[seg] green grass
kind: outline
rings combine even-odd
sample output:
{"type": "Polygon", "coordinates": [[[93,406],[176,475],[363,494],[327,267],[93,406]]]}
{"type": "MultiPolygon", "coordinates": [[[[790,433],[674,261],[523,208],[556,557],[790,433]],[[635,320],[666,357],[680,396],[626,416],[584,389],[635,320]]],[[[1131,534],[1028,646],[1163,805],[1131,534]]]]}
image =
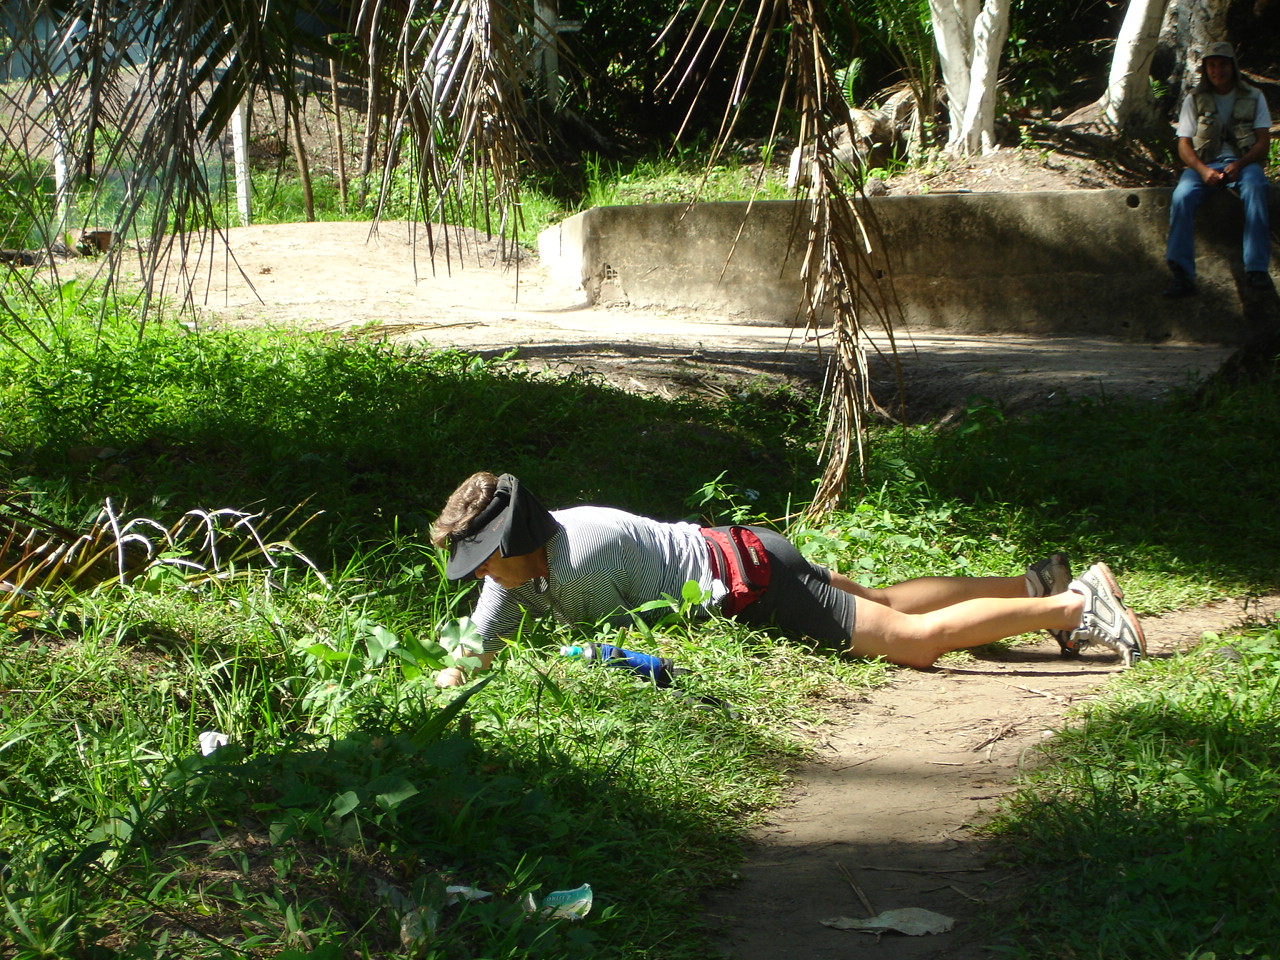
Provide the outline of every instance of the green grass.
{"type": "MultiPolygon", "coordinates": [[[[820,722],[825,701],[883,682],[889,671],[725,624],[671,622],[622,636],[623,644],[677,658],[692,702],[618,672],[556,657],[563,631],[531,623],[484,685],[441,693],[430,677],[452,657],[436,640],[470,608],[471,591],[448,587],[423,532],[450,489],[478,467],[516,472],[550,504],[608,503],[666,519],[786,521],[811,493],[822,415],[801,392],[755,389],[717,403],[632,397],[590,378],[535,376],[515,362],[253,330],[197,334],[161,323],[140,340],[128,311],[101,322],[72,308],[25,318],[42,345],[12,321],[0,357],[0,486],[48,517],[79,527],[109,499],[118,515],[172,525],[193,508],[231,507],[322,514],[293,539],[319,570],[286,553],[225,564],[212,576],[171,565],[129,585],[15,598],[4,610],[0,683],[0,932],[15,957],[405,956],[400,925],[436,921],[423,957],[706,957],[695,906],[699,892],[730,874],[745,829],[776,796],[788,766],[807,751],[791,719],[820,722]],[[582,924],[526,918],[522,900],[591,883],[596,904],[582,924]],[[447,904],[444,888],[457,883],[492,892],[484,901],[447,904]],[[228,734],[230,745],[204,758],[196,740],[207,729],[228,734]]],[[[845,512],[789,531],[808,554],[871,584],[942,571],[1012,574],[1051,547],[1114,561],[1137,608],[1146,612],[1212,596],[1277,588],[1276,477],[1264,454],[1280,441],[1277,382],[1266,380],[1192,401],[1086,404],[1019,421],[980,403],[952,428],[877,431],[869,479],[845,512]]],[[[1242,662],[1187,656],[1129,672],[1109,702],[1057,738],[1044,775],[1001,821],[1010,850],[1031,869],[1026,901],[998,922],[1018,956],[1242,956],[1277,923],[1270,859],[1275,633],[1240,641],[1242,662]],[[1235,862],[1248,883],[1224,885],[1235,862]]],[[[193,541],[173,544],[170,561],[209,554],[193,541]]]]}
{"type": "MultiPolygon", "coordinates": [[[[756,199],[786,199],[785,174],[774,168],[757,184],[758,168],[728,160],[708,170],[704,161],[697,158],[643,158],[616,162],[593,158],[584,164],[580,183],[556,186],[535,177],[522,184],[519,210],[521,242],[532,245],[543,229],[579,211],[595,206],[649,203],[686,203],[697,199],[704,202],[756,199]]],[[[342,204],[335,178],[313,171],[313,199],[317,221],[370,219],[381,210],[383,220],[422,219],[423,215],[415,200],[416,190],[405,170],[397,170],[385,186],[375,177],[363,193],[355,182],[350,187],[347,205],[342,204]]],[[[258,171],[252,176],[254,224],[299,222],[304,208],[302,187],[296,176],[288,171],[258,171]]],[[[447,210],[431,219],[496,232],[500,224],[486,219],[483,211],[452,203],[447,210]]],[[[226,226],[237,224],[233,198],[227,202],[226,226]]]]}
{"type": "MultiPolygon", "coordinates": [[[[583,164],[576,181],[553,182],[545,176],[531,176],[521,184],[516,223],[504,225],[488,216],[486,206],[470,197],[450,198],[445,209],[431,212],[429,219],[517,237],[521,243],[533,247],[541,230],[581,210],[602,205],[649,203],[678,203],[787,198],[784,174],[774,166],[759,181],[759,166],[746,166],[731,157],[708,169],[704,159],[693,154],[677,157],[640,157],[618,162],[592,158],[583,164]]],[[[393,172],[384,184],[380,172],[363,184],[353,177],[344,203],[336,177],[319,169],[311,170],[313,211],[316,221],[422,220],[427,218],[419,202],[409,163],[393,172]]],[[[43,247],[39,227],[54,217],[52,176],[35,176],[31,163],[15,155],[0,155],[0,237],[6,246],[43,247]]],[[[304,219],[304,191],[292,165],[255,169],[251,175],[251,217],[254,224],[298,223],[304,219]]],[[[112,222],[124,197],[122,183],[111,177],[94,187],[81,190],[73,199],[72,228],[84,222],[101,227],[112,222]]],[[[221,228],[239,226],[233,168],[215,162],[205,171],[213,188],[212,215],[221,228]]],[[[144,233],[152,229],[153,201],[143,202],[134,229],[144,233]]],[[[205,212],[189,211],[188,227],[198,230],[205,212]]]]}
{"type": "Polygon", "coordinates": [[[1128,675],[1047,748],[1047,765],[1028,784],[995,827],[1013,855],[1031,868],[1034,881],[1011,906],[1019,942],[1013,955],[1039,958],[1136,957],[1170,960],[1276,956],[1276,910],[1280,877],[1274,854],[1279,821],[1276,783],[1280,768],[1280,629],[1252,629],[1227,645],[1212,635],[1188,656],[1148,663],[1128,675]]]}
{"type": "Polygon", "coordinates": [[[1143,612],[1155,612],[1280,583],[1280,533],[1270,518],[1277,481],[1274,469],[1260,453],[1280,431],[1280,398],[1271,379],[1236,390],[1218,390],[1199,401],[1187,394],[1164,404],[1133,401],[1084,402],[1061,414],[1017,422],[989,406],[975,405],[961,429],[921,435],[915,453],[924,455],[919,474],[936,496],[977,506],[985,529],[1029,529],[1040,542],[1066,544],[1079,559],[1104,559],[1128,576],[1143,612]]]}
{"type": "Polygon", "coordinates": [[[779,785],[778,762],[799,752],[777,729],[792,711],[815,715],[817,698],[840,683],[835,671],[813,657],[728,629],[712,639],[677,630],[660,641],[710,680],[689,685],[693,692],[733,693],[744,716],[702,711],[628,675],[548,659],[541,647],[558,639],[537,630],[468,706],[466,735],[443,721],[456,694],[435,691],[430,676],[446,659],[412,611],[427,611],[421,568],[377,572],[378,598],[367,597],[370,570],[350,568],[325,589],[314,578],[282,576],[270,587],[256,579],[166,596],[120,596],[84,603],[73,623],[38,623],[11,640],[1,676],[5,687],[4,811],[0,839],[7,861],[2,929],[32,955],[66,956],[106,941],[136,945],[137,955],[223,956],[225,943],[256,951],[357,942],[373,956],[399,955],[399,914],[406,902],[438,911],[441,926],[429,956],[637,956],[654,924],[671,933],[693,924],[686,905],[704,883],[723,875],[742,826],[779,785]],[[578,926],[524,920],[521,899],[585,883],[596,889],[592,916],[578,926]],[[494,892],[491,902],[447,907],[442,888],[455,882],[494,892]],[[232,744],[207,758],[196,755],[196,735],[207,728],[226,732],[232,744]]]}
{"type": "Polygon", "coordinates": [[[55,184],[51,173],[46,174],[39,166],[6,147],[0,150],[0,247],[22,249],[42,248],[47,240],[48,225],[55,215],[55,184]]]}
{"type": "Polygon", "coordinates": [[[325,513],[305,547],[315,551],[385,533],[390,523],[421,531],[458,481],[485,463],[537,478],[545,499],[559,503],[608,501],[675,520],[687,513],[680,497],[726,468],[744,485],[768,491],[759,508],[776,516],[805,493],[803,444],[770,439],[767,424],[797,423],[798,398],[750,391],[711,412],[692,401],[632,397],[587,376],[551,378],[529,372],[516,362],[487,362],[459,352],[430,353],[367,341],[340,342],[268,332],[187,335],[181,327],[156,327],[142,341],[124,316],[94,335],[84,335],[85,317],[42,332],[49,349],[0,355],[10,419],[1,442],[16,486],[43,503],[110,496],[167,523],[191,505],[247,504],[267,498],[269,509],[303,502],[325,513]],[[629,424],[627,443],[618,443],[618,424],[629,424]],[[512,422],[531,426],[525,433],[511,433],[512,422]]]}
{"type": "Polygon", "coordinates": [[[758,168],[743,166],[733,162],[720,163],[708,171],[704,161],[693,159],[662,159],[642,159],[626,164],[613,164],[598,159],[587,164],[586,188],[582,203],[583,209],[598,206],[655,203],[687,203],[697,199],[702,202],[737,201],[751,199],[786,199],[788,195],[783,174],[773,168],[761,179],[758,168]]]}

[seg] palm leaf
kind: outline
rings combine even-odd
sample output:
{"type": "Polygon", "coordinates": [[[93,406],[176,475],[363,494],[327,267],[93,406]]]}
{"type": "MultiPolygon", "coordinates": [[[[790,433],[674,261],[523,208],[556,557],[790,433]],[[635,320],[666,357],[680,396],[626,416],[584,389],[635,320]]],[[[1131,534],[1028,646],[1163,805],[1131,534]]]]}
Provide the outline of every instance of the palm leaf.
{"type": "MultiPolygon", "coordinates": [[[[327,40],[332,30],[354,38],[343,66],[366,86],[364,169],[371,171],[377,154],[385,187],[400,163],[413,163],[416,210],[427,223],[475,214],[493,234],[518,239],[521,164],[534,155],[548,94],[528,72],[529,50],[548,33],[531,0],[399,0],[338,4],[342,22],[325,21],[317,4],[301,0],[20,0],[6,6],[15,46],[25,52],[29,69],[21,81],[0,91],[0,113],[10,116],[5,139],[22,143],[23,176],[43,183],[56,155],[67,157],[76,193],[32,203],[50,250],[64,234],[95,225],[129,242],[109,249],[102,276],[116,290],[124,256],[135,257],[144,280],[138,306],[145,320],[159,289],[189,305],[191,284],[218,206],[229,206],[225,182],[209,161],[236,109],[255,85],[267,85],[283,102],[286,118],[300,114],[297,77],[339,53],[327,40]],[[88,29],[72,53],[38,32],[42,18],[52,18],[65,32],[78,18],[88,29]]],[[[786,5],[760,0],[754,8],[706,0],[699,18],[732,16],[746,39],[713,153],[718,156],[734,135],[753,81],[784,36],[790,81],[783,93],[795,100],[801,142],[817,141],[814,196],[798,200],[797,222],[805,226],[805,301],[799,313],[814,328],[831,318],[833,347],[827,466],[815,508],[824,510],[839,499],[850,466],[864,464],[864,426],[872,402],[866,376],[866,328],[875,323],[892,333],[896,304],[891,282],[870,280],[878,229],[868,207],[855,201],[838,175],[830,133],[842,99],[828,62],[821,4],[803,0],[786,5]]],[[[692,51],[697,57],[721,58],[728,52],[723,45],[692,51]]],[[[438,238],[429,226],[425,238],[434,258],[438,238]]],[[[783,104],[780,100],[771,137],[776,142],[783,104]]],[[[448,263],[448,230],[442,241],[448,263]]]]}
{"type": "MultiPolygon", "coordinates": [[[[268,88],[283,106],[286,124],[297,124],[302,111],[301,93],[335,59],[366,88],[366,171],[377,158],[384,188],[400,164],[414,164],[415,208],[426,221],[495,217],[490,232],[515,239],[519,230],[519,170],[533,152],[539,125],[529,106],[546,100],[529,71],[529,49],[549,36],[531,0],[450,0],[324,4],[301,0],[16,0],[5,12],[15,48],[23,52],[19,80],[0,89],[5,139],[20,146],[0,176],[47,183],[59,158],[64,158],[72,191],[55,197],[45,190],[22,216],[39,226],[31,244],[49,250],[93,227],[121,239],[105,256],[100,278],[115,289],[127,256],[146,279],[137,305],[145,318],[161,290],[180,303],[191,304],[191,280],[202,268],[218,213],[232,206],[221,157],[234,112],[258,88],[268,88]],[[341,49],[329,40],[336,35],[354,38],[341,49]]],[[[428,227],[427,244],[434,255],[438,235],[428,227]]],[[[57,262],[45,263],[56,280],[57,262]]],[[[440,239],[449,254],[448,231],[440,239]]]]}
{"type": "MultiPolygon", "coordinates": [[[[766,57],[772,56],[776,35],[784,34],[787,45],[787,85],[778,106],[769,142],[777,143],[784,105],[789,102],[799,122],[799,143],[814,143],[812,188],[796,200],[796,241],[803,244],[802,263],[803,297],[797,313],[816,343],[828,342],[827,421],[823,454],[824,472],[808,512],[817,516],[837,506],[845,492],[850,469],[866,470],[866,427],[871,411],[880,408],[869,387],[867,352],[876,348],[868,335],[873,329],[884,333],[901,400],[902,382],[893,330],[902,313],[888,265],[882,253],[883,233],[862,191],[861,179],[850,185],[835,152],[837,127],[849,119],[837,73],[831,65],[825,38],[824,5],[812,0],[797,0],[786,6],[787,17],[779,17],[780,4],[759,0],[736,73],[735,104],[728,105],[711,162],[725,149],[732,136],[752,81],[766,57]]],[[[712,0],[705,0],[703,15],[715,9],[712,0]]]]}
{"type": "Polygon", "coordinates": [[[189,511],[169,527],[144,517],[122,519],[109,500],[83,531],[77,531],[34,513],[13,497],[0,499],[0,621],[28,610],[36,595],[57,598],[112,584],[126,585],[156,569],[168,569],[187,583],[233,576],[259,565],[278,566],[282,557],[296,558],[318,574],[316,567],[293,545],[293,537],[319,514],[313,514],[289,529],[302,505],[278,515],[231,509],[189,511]]]}

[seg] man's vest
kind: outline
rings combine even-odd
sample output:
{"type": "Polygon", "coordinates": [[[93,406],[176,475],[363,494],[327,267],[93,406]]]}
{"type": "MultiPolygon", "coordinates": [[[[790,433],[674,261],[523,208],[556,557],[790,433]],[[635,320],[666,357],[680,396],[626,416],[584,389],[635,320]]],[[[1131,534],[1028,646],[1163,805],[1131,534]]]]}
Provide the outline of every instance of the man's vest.
{"type": "Polygon", "coordinates": [[[1224,131],[1215,96],[1211,90],[1196,90],[1192,94],[1197,116],[1197,128],[1192,140],[1193,148],[1200,159],[1207,162],[1221,156],[1224,139],[1233,145],[1237,157],[1242,156],[1255,142],[1255,121],[1259,91],[1237,80],[1235,85],[1230,127],[1224,131]]]}

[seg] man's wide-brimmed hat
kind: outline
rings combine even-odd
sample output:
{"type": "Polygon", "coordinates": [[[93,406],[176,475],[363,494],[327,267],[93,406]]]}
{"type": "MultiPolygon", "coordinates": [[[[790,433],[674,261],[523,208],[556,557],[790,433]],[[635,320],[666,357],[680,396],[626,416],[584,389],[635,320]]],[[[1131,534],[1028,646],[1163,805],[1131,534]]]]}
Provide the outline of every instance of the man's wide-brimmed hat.
{"type": "Polygon", "coordinates": [[[1224,41],[1210,43],[1204,53],[1202,59],[1206,59],[1210,57],[1223,57],[1235,60],[1235,56],[1234,49],[1231,43],[1224,41]]]}
{"type": "Polygon", "coordinates": [[[499,477],[493,498],[464,532],[450,540],[446,574],[450,580],[460,580],[471,576],[496,550],[504,557],[519,556],[533,552],[550,540],[560,525],[532,494],[522,487],[518,479],[510,474],[504,474],[499,477]]]}

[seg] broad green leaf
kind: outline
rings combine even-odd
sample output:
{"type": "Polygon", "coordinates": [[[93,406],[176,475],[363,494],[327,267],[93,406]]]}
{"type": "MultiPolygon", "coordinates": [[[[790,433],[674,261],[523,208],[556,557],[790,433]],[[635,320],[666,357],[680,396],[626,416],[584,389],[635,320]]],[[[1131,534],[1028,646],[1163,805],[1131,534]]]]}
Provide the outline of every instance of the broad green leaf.
{"type": "Polygon", "coordinates": [[[418,787],[403,778],[398,778],[392,789],[377,794],[375,799],[380,806],[387,810],[393,810],[406,800],[420,792],[418,787]]]}
{"type": "Polygon", "coordinates": [[[336,796],[332,802],[332,810],[334,815],[340,818],[345,816],[351,812],[359,806],[360,802],[359,796],[353,791],[347,791],[336,796]]]}

